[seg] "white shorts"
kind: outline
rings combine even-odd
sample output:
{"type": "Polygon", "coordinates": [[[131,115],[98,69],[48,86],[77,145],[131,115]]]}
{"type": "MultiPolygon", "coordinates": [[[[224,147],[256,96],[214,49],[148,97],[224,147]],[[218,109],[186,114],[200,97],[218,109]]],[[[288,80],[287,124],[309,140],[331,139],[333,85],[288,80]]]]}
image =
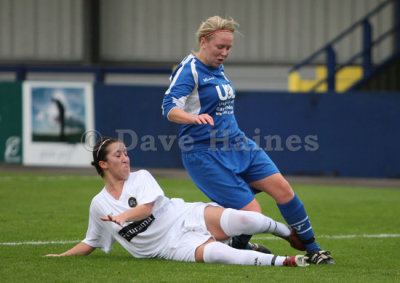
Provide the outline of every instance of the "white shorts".
{"type": "Polygon", "coordinates": [[[195,262],[195,252],[197,248],[211,238],[214,238],[207,229],[204,218],[204,211],[207,206],[220,206],[215,203],[207,203],[197,202],[195,203],[185,203],[185,209],[186,213],[175,223],[168,234],[168,244],[167,246],[160,255],[160,257],[170,260],[190,262],[195,262]]]}

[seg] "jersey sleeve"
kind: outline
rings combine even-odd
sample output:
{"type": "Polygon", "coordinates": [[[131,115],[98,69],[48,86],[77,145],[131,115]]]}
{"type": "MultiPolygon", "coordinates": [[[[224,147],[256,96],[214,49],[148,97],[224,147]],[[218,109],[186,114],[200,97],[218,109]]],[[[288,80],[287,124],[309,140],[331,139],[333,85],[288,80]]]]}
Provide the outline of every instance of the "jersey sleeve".
{"type": "Polygon", "coordinates": [[[196,86],[197,82],[196,77],[196,73],[192,71],[194,67],[191,60],[186,59],[181,63],[173,73],[170,79],[170,85],[164,95],[162,106],[162,113],[165,118],[168,118],[168,115],[171,110],[176,107],[183,109],[185,105],[186,101],[188,97],[196,86]]]}
{"type": "Polygon", "coordinates": [[[158,217],[159,213],[162,209],[169,199],[165,196],[164,192],[152,175],[146,170],[137,171],[138,176],[134,179],[135,185],[135,191],[136,199],[138,204],[144,204],[154,202],[154,205],[152,209],[152,212],[155,217],[158,217]]]}
{"type": "Polygon", "coordinates": [[[138,204],[144,204],[156,201],[158,197],[164,197],[164,193],[163,191],[157,182],[151,174],[146,170],[139,170],[137,173],[138,175],[135,181],[135,186],[137,189],[136,193],[136,197],[138,204]]]}
{"type": "Polygon", "coordinates": [[[110,224],[108,222],[104,222],[99,218],[102,216],[99,209],[97,208],[97,204],[94,198],[90,206],[89,215],[89,222],[87,231],[85,239],[82,241],[86,244],[92,247],[102,249],[104,252],[109,253],[115,241],[115,239],[110,232],[105,226],[110,224]]]}

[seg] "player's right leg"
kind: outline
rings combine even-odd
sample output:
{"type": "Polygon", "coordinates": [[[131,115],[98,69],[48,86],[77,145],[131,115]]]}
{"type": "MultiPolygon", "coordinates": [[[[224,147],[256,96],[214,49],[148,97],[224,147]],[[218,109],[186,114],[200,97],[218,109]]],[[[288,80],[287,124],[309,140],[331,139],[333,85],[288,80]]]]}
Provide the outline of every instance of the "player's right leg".
{"type": "MultiPolygon", "coordinates": [[[[235,168],[240,165],[230,161],[229,154],[222,151],[206,151],[187,152],[182,154],[182,160],[185,167],[197,187],[208,197],[213,201],[224,207],[229,207],[237,209],[243,208],[254,200],[254,194],[248,184],[237,174],[235,168]]],[[[243,235],[235,235],[232,239],[231,243],[232,247],[240,249],[249,249],[256,250],[261,252],[270,253],[269,249],[261,245],[249,244],[250,237],[252,236],[245,232],[243,235]]],[[[258,211],[262,211],[258,204],[258,211]]]]}
{"type": "Polygon", "coordinates": [[[219,242],[213,241],[202,245],[196,251],[196,261],[202,261],[208,263],[234,264],[243,265],[270,266],[287,266],[294,267],[299,266],[304,267],[308,265],[305,260],[305,256],[299,255],[290,257],[284,256],[278,256],[271,254],[266,254],[249,250],[238,250],[219,242]],[[197,259],[202,256],[202,260],[197,260],[197,259]]]}

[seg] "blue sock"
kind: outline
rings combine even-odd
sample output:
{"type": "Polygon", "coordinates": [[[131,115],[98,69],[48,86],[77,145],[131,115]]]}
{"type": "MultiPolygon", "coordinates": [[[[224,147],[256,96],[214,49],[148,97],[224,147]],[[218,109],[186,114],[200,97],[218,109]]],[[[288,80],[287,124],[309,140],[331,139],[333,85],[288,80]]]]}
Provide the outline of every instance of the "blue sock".
{"type": "Polygon", "coordinates": [[[236,236],[232,237],[232,242],[231,246],[234,248],[239,249],[245,249],[249,250],[251,249],[249,244],[250,238],[251,240],[252,235],[239,235],[241,236],[236,236]]]}
{"type": "Polygon", "coordinates": [[[278,207],[282,215],[286,221],[296,232],[296,233],[305,245],[307,252],[314,250],[321,250],[314,238],[314,233],[306,211],[303,204],[300,200],[296,194],[294,198],[285,204],[277,204],[278,207]]]}

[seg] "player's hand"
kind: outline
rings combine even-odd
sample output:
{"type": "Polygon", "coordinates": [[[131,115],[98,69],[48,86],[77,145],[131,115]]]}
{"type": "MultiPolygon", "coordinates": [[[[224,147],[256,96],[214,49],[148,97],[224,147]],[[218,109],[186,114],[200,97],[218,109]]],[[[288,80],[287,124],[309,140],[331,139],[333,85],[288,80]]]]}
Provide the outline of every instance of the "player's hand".
{"type": "Polygon", "coordinates": [[[63,255],[59,254],[48,254],[44,256],[42,257],[60,257],[63,255]]]}
{"type": "Polygon", "coordinates": [[[107,217],[101,217],[99,218],[103,221],[111,221],[121,226],[122,228],[125,223],[125,221],[124,217],[121,216],[121,214],[115,215],[116,216],[112,215],[108,214],[110,215],[107,215],[107,217]]]}
{"type": "Polygon", "coordinates": [[[196,116],[195,115],[194,124],[199,125],[204,124],[208,124],[212,126],[214,126],[214,121],[212,117],[208,114],[206,113],[201,114],[196,116]]]}

